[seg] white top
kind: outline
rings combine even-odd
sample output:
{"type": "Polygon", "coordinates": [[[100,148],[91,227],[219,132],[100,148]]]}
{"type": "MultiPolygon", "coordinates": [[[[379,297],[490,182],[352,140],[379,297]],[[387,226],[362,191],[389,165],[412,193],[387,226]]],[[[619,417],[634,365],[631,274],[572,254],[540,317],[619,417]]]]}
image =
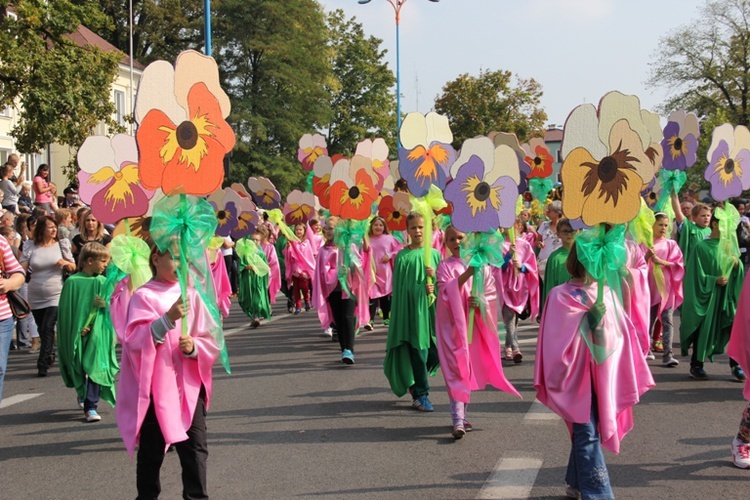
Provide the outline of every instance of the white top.
{"type": "MultiPolygon", "coordinates": [[[[223,246],[222,245],[221,250],[223,256],[229,256],[233,255],[234,250],[232,246],[228,248],[223,246]]],[[[231,237],[228,236],[224,238],[226,243],[231,243],[232,241],[231,237]]]]}
{"type": "Polygon", "coordinates": [[[541,223],[537,232],[542,238],[544,245],[544,247],[540,249],[538,256],[538,260],[542,261],[546,261],[553,251],[563,246],[562,243],[555,230],[550,227],[550,221],[545,221],[541,223]]]}
{"type": "Polygon", "coordinates": [[[46,247],[37,247],[32,240],[27,240],[24,244],[23,253],[19,262],[29,262],[28,268],[32,275],[28,285],[27,297],[32,310],[58,306],[59,300],[63,285],[63,270],[55,265],[62,258],[74,263],[71,251],[70,240],[62,240],[46,247]]]}

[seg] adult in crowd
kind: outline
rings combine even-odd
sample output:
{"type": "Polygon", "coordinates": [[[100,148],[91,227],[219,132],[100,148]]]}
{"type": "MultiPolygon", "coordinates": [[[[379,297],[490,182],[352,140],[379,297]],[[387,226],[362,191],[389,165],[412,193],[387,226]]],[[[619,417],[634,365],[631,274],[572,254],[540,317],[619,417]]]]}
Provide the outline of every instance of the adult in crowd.
{"type": "Polygon", "coordinates": [[[537,247],[540,249],[538,255],[538,261],[539,275],[544,276],[547,260],[552,253],[562,246],[562,242],[557,233],[557,223],[562,216],[562,201],[556,200],[547,205],[545,213],[548,219],[541,223],[537,231],[537,247]]]}
{"type": "Polygon", "coordinates": [[[76,266],[67,240],[59,240],[57,225],[54,219],[48,216],[43,216],[37,219],[33,234],[33,238],[25,242],[21,259],[21,265],[27,272],[30,268],[32,272],[28,287],[28,300],[36,323],[38,327],[41,344],[37,366],[39,377],[46,376],[49,368],[55,361],[54,342],[54,335],[57,318],[59,298],[62,290],[64,272],[75,273],[76,266]]]}
{"type": "Polygon", "coordinates": [[[0,276],[0,402],[2,398],[3,383],[6,369],[9,351],[15,323],[7,298],[6,292],[18,290],[24,284],[24,275],[23,270],[13,253],[9,244],[4,238],[0,238],[0,257],[2,260],[4,274],[0,276]]]}
{"type": "Polygon", "coordinates": [[[76,235],[72,238],[72,253],[76,263],[78,260],[78,256],[82,248],[86,243],[95,242],[107,247],[109,247],[112,238],[105,231],[103,224],[96,218],[91,210],[86,210],[83,215],[80,227],[80,233],[76,235]]]}
{"type": "Polygon", "coordinates": [[[42,208],[48,213],[51,209],[53,196],[55,196],[55,187],[49,183],[50,169],[47,164],[40,164],[33,181],[33,188],[35,196],[34,201],[35,205],[42,208]]]}
{"type": "Polygon", "coordinates": [[[2,169],[0,184],[0,190],[3,195],[2,208],[15,214],[18,213],[18,200],[22,187],[24,179],[22,170],[20,175],[14,182],[12,179],[14,172],[14,166],[10,163],[6,163],[2,169]]]}

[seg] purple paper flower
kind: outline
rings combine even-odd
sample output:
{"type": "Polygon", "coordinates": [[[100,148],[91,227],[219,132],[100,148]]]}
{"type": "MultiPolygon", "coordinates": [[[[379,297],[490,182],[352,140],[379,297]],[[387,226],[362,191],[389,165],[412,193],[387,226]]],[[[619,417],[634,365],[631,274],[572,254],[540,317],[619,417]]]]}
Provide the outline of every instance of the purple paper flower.
{"type": "Polygon", "coordinates": [[[452,223],[458,229],[465,232],[491,232],[500,227],[507,228],[513,226],[516,215],[515,211],[518,192],[519,165],[515,151],[502,145],[497,153],[491,139],[484,137],[467,140],[463,145],[460,156],[451,170],[453,179],[445,188],[445,199],[453,205],[452,223]]]}
{"type": "Polygon", "coordinates": [[[433,112],[426,115],[419,113],[408,113],[403,122],[399,135],[402,147],[399,148],[399,175],[407,181],[408,188],[415,197],[420,197],[426,195],[431,185],[435,184],[442,190],[446,185],[451,167],[456,158],[456,153],[451,144],[453,138],[447,118],[433,112]]]}
{"type": "Polygon", "coordinates": [[[730,198],[740,196],[743,190],[750,189],[750,132],[744,125],[733,128],[731,124],[724,124],[714,129],[711,145],[707,153],[708,165],[704,175],[705,179],[711,183],[711,196],[718,201],[724,201],[730,198]]]}
{"type": "Polygon", "coordinates": [[[683,170],[694,165],[697,159],[698,139],[700,135],[698,121],[696,115],[680,110],[670,114],[667,124],[663,131],[663,138],[661,142],[663,153],[663,158],[662,165],[667,170],[683,170]]]}

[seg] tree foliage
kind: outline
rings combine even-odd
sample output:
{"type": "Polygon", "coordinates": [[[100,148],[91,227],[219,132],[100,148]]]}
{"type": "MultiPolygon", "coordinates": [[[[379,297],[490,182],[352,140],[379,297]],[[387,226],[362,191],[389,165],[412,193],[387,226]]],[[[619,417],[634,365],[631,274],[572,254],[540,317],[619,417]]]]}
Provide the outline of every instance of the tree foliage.
{"type": "Polygon", "coordinates": [[[391,151],[395,151],[396,117],[396,100],[392,89],[396,82],[395,77],[384,60],[387,51],[381,48],[382,40],[372,36],[365,37],[361,23],[356,22],[355,18],[346,19],[342,10],[336,10],[328,15],[333,75],[330,84],[332,118],[328,126],[328,145],[329,153],[350,155],[358,142],[366,138],[383,137],[387,142],[391,151]]]}
{"type": "MultiPolygon", "coordinates": [[[[183,50],[190,48],[198,48],[203,46],[203,39],[204,0],[132,0],[133,12],[133,56],[136,61],[146,64],[158,59],[172,61],[183,50]]],[[[108,23],[98,34],[124,52],[129,54],[130,19],[129,2],[121,0],[99,0],[100,9],[108,19],[108,23]]]]}
{"type": "Polygon", "coordinates": [[[110,96],[111,86],[115,78],[121,54],[104,52],[96,47],[80,47],[66,36],[74,32],[82,24],[95,30],[103,24],[103,18],[96,4],[82,0],[17,0],[13,2],[0,1],[0,62],[0,106],[18,106],[20,110],[19,123],[11,132],[21,153],[34,153],[55,142],[78,148],[100,121],[114,129],[116,125],[112,118],[114,108],[110,96]],[[9,4],[18,19],[8,16],[9,4]]]}
{"type": "Polygon", "coordinates": [[[547,117],[546,113],[540,106],[542,91],[541,85],[533,79],[522,79],[516,76],[516,86],[513,85],[511,72],[502,70],[481,70],[478,77],[464,74],[445,84],[440,95],[435,99],[435,111],[448,117],[454,137],[454,147],[460,147],[461,143],[466,139],[496,131],[516,133],[520,142],[524,142],[531,137],[543,136],[543,127],[547,117]]]}
{"type": "Polygon", "coordinates": [[[732,124],[750,125],[750,0],[711,0],[703,7],[701,17],[675,30],[661,39],[651,67],[648,84],[668,89],[671,95],[661,108],[663,112],[668,113],[676,109],[687,109],[705,117],[713,114],[722,109],[732,124]]]}

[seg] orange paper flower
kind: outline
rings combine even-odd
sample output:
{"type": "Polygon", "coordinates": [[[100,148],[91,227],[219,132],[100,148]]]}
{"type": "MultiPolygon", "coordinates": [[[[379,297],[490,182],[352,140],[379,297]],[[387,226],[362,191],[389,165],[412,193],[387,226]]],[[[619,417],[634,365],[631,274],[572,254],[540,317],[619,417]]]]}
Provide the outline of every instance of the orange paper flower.
{"type": "Polygon", "coordinates": [[[353,168],[348,159],[343,158],[334,164],[331,174],[330,201],[330,211],[332,215],[354,220],[365,220],[370,216],[373,203],[378,199],[378,193],[369,174],[366,169],[353,168]]]}

